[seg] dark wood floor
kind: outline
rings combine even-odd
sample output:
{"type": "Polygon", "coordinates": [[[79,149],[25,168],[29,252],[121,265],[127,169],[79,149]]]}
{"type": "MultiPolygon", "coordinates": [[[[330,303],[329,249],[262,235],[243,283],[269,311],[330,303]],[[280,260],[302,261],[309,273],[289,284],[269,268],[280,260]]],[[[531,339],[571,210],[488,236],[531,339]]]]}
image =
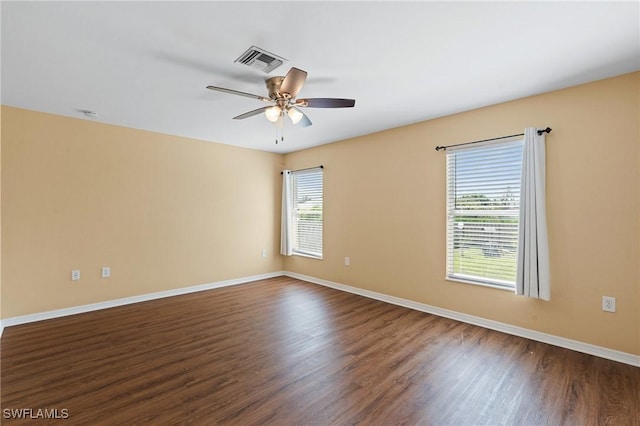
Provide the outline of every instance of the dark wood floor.
{"type": "MultiPolygon", "coordinates": [[[[4,329],[1,348],[2,424],[21,424],[25,421],[6,419],[7,409],[31,408],[34,417],[38,408],[69,410],[64,424],[110,425],[159,424],[250,424],[387,425],[401,424],[446,425],[640,425],[640,368],[634,367],[380,302],[289,278],[283,277],[4,329]]],[[[47,424],[44,420],[30,420],[27,424],[47,424]]]]}

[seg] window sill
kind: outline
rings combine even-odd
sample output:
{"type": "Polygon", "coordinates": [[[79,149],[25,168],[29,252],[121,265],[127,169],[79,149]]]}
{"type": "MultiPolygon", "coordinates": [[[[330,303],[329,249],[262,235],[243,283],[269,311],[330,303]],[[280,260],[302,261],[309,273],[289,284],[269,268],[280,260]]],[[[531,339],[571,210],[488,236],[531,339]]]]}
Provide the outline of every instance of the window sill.
{"type": "Polygon", "coordinates": [[[320,260],[324,259],[323,258],[322,256],[313,255],[305,253],[299,252],[293,252],[292,255],[297,256],[313,259],[320,260]]]}
{"type": "Polygon", "coordinates": [[[504,286],[485,282],[469,280],[461,279],[463,278],[449,277],[445,277],[446,281],[456,282],[466,284],[490,288],[507,291],[511,292],[515,292],[515,286],[511,287],[504,286]]]}

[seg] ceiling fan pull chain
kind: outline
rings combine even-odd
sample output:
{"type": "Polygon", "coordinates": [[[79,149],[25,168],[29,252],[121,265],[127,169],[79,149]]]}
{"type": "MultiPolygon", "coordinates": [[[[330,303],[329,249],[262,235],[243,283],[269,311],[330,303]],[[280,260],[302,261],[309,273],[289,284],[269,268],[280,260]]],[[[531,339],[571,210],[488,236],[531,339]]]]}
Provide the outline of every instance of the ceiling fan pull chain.
{"type": "MultiPolygon", "coordinates": [[[[275,129],[276,135],[275,139],[275,143],[278,144],[278,132],[279,128],[277,126],[275,129]]],[[[281,129],[280,140],[282,142],[284,142],[284,128],[281,129]]]]}

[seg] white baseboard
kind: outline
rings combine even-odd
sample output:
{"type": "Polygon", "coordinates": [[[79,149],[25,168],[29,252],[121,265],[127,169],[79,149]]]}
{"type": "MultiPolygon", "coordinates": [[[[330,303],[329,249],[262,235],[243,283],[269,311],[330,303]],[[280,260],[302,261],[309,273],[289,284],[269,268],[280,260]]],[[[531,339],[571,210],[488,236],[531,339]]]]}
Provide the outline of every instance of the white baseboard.
{"type": "Polygon", "coordinates": [[[279,271],[270,273],[169,290],[62,309],[4,319],[0,321],[0,337],[5,327],[61,317],[103,309],[213,289],[246,283],[258,280],[282,276],[286,276],[377,300],[455,320],[557,346],[635,366],[640,367],[640,356],[548,334],[487,319],[384,294],[305,275],[286,271],[279,271]]]}
{"type": "Polygon", "coordinates": [[[285,275],[293,278],[351,293],[404,307],[471,324],[513,335],[592,355],[638,367],[640,367],[640,356],[603,347],[552,335],[483,318],[437,307],[417,302],[338,283],[292,272],[285,272],[285,275]]]}
{"type": "Polygon", "coordinates": [[[1,323],[3,327],[7,327],[17,325],[39,321],[110,308],[125,305],[191,293],[246,283],[258,280],[271,278],[286,275],[281,271],[245,277],[205,284],[140,295],[84,305],[38,313],[3,319],[1,323]]]}

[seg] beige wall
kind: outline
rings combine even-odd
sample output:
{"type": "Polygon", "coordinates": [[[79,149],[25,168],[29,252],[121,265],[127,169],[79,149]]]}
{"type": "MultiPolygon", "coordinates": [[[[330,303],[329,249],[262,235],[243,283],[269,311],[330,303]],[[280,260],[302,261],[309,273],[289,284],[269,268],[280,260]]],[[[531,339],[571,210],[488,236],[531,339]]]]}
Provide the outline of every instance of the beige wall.
{"type": "MultiPolygon", "coordinates": [[[[0,226],[0,323],[3,317],[2,314],[2,280],[1,276],[2,276],[1,272],[2,258],[1,241],[2,229],[1,225],[0,226]]],[[[0,108],[0,201],[1,199],[1,163],[2,163],[1,159],[2,143],[2,108],[0,108]]],[[[0,224],[1,224],[1,202],[0,203],[0,224]]],[[[0,336],[2,333],[2,328],[0,324],[0,336]]]]}
{"type": "Polygon", "coordinates": [[[543,332],[634,354],[640,354],[640,251],[639,247],[640,187],[639,72],[585,85],[441,118],[290,154],[285,157],[287,168],[296,169],[321,164],[325,166],[324,260],[317,260],[294,256],[284,261],[287,270],[543,332]],[[553,127],[547,138],[547,184],[552,284],[552,300],[547,302],[518,297],[509,292],[445,280],[445,154],[434,150],[434,146],[451,144],[522,132],[526,126],[553,127]],[[617,297],[617,314],[601,312],[602,295],[617,297]],[[350,256],[351,266],[344,266],[344,256],[350,256]]]}
{"type": "Polygon", "coordinates": [[[429,121],[282,156],[2,106],[1,187],[2,254],[0,318],[4,318],[251,275],[288,270],[634,354],[640,354],[640,72],[629,75],[429,121]],[[521,132],[524,127],[548,125],[555,129],[547,138],[548,216],[552,265],[552,301],[546,302],[517,297],[509,292],[445,281],[445,155],[434,151],[435,146],[521,132]],[[325,165],[325,210],[324,261],[292,256],[283,261],[279,255],[280,169],[309,167],[325,165]],[[601,295],[617,296],[618,312],[611,315],[600,310],[601,295]],[[101,265],[112,266],[112,277],[106,281],[98,277],[101,265]],[[82,280],[70,281],[70,269],[82,269],[82,280]],[[259,257],[262,247],[270,251],[266,260],[259,257]],[[352,259],[349,268],[343,265],[345,255],[352,259]]]}
{"type": "Polygon", "coordinates": [[[279,224],[281,155],[267,153],[29,111],[2,106],[2,316],[6,318],[159,291],[278,271],[283,268],[276,237],[279,224]],[[111,279],[100,279],[101,266],[111,266],[111,279]],[[81,281],[70,281],[71,269],[81,269],[81,281]],[[267,258],[260,257],[262,248],[269,250],[267,258]]]}

